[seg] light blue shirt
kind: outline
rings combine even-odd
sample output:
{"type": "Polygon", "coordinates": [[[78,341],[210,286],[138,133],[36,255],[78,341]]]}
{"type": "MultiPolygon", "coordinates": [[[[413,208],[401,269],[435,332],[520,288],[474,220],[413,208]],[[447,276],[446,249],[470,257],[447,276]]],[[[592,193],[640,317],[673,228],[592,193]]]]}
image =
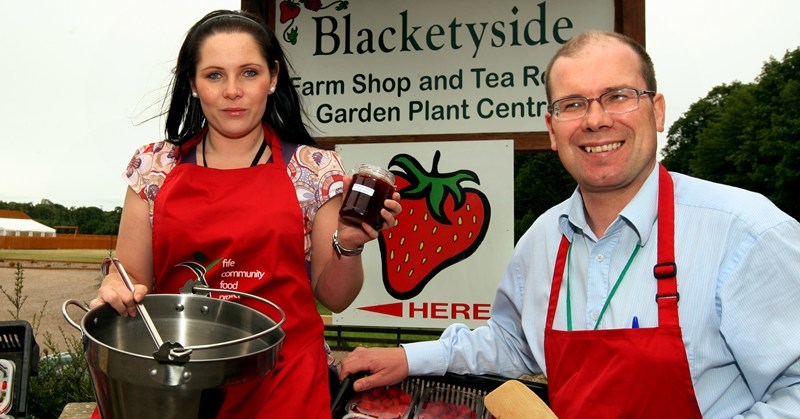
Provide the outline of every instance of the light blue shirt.
{"type": "MultiPolygon", "coordinates": [[[[672,173],[675,189],[675,254],[677,267],[680,324],[695,392],[703,415],[709,418],[751,417],[800,417],[800,224],[759,194],[672,173]]],[[[547,371],[544,354],[544,331],[555,260],[562,232],[573,244],[570,266],[573,330],[592,329],[609,293],[637,243],[642,246],[599,323],[598,329],[631,328],[633,315],[638,317],[640,327],[656,327],[658,320],[653,270],[657,257],[657,205],[658,173],[657,166],[638,193],[599,240],[588,227],[579,191],[538,218],[519,241],[498,288],[488,325],[472,330],[458,323],[449,327],[438,341],[404,344],[411,375],[441,375],[445,373],[497,374],[508,377],[547,371]]],[[[566,285],[563,281],[553,328],[566,331],[566,285]]]]}

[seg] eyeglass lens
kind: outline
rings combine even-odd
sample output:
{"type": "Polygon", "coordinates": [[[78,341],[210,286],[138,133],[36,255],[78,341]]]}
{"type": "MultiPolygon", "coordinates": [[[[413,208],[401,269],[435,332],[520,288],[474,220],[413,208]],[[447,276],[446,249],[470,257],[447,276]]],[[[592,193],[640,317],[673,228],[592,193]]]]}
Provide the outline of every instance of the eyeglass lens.
{"type": "Polygon", "coordinates": [[[561,120],[566,120],[582,118],[587,114],[591,101],[597,101],[605,112],[612,114],[617,114],[630,112],[638,108],[639,100],[639,93],[636,89],[626,88],[605,93],[597,98],[586,98],[582,97],[574,98],[567,98],[556,101],[553,106],[555,117],[561,120]]]}

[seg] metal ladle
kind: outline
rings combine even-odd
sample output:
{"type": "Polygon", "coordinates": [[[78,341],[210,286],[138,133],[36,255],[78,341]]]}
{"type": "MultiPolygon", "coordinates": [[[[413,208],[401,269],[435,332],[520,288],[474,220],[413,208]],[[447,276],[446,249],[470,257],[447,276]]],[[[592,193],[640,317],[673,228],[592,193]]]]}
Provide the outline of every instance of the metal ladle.
{"type": "MultiPolygon", "coordinates": [[[[144,322],[147,329],[157,348],[157,349],[161,349],[164,343],[155,326],[145,306],[139,303],[136,303],[136,308],[138,313],[144,322]]],[[[109,274],[109,266],[113,263],[117,271],[131,292],[134,293],[134,285],[127,274],[124,268],[117,258],[105,258],[101,266],[101,270],[104,276],[109,274]]]]}

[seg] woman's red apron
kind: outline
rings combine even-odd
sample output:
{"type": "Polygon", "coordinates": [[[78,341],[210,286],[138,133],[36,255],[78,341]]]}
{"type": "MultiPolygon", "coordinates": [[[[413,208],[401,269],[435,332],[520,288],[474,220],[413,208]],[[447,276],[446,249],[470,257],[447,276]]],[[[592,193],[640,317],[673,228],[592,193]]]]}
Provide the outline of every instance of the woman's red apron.
{"type": "MultiPolygon", "coordinates": [[[[327,358],[324,349],[323,325],[318,313],[308,277],[304,251],[303,221],[299,202],[282,156],[280,142],[265,125],[265,136],[271,148],[273,162],[242,169],[222,170],[207,168],[193,164],[179,164],[168,175],[156,198],[153,219],[153,252],[155,283],[152,293],[177,293],[188,280],[197,279],[195,272],[180,263],[196,262],[208,269],[205,277],[210,287],[235,290],[261,296],[275,303],[287,313],[283,327],[286,335],[276,367],[261,382],[227,387],[224,403],[218,416],[222,418],[245,418],[282,415],[317,418],[330,416],[327,358]]],[[[274,318],[275,314],[253,299],[242,298],[233,300],[263,310],[274,318]]]]}
{"type": "Polygon", "coordinates": [[[569,243],[563,236],[556,261],[545,330],[544,344],[549,393],[550,407],[561,418],[700,418],[701,414],[696,400],[678,318],[678,296],[674,255],[674,192],[671,177],[664,167],[660,166],[659,178],[658,225],[658,264],[653,268],[658,284],[657,297],[659,326],[655,328],[565,331],[552,329],[569,243]]]}

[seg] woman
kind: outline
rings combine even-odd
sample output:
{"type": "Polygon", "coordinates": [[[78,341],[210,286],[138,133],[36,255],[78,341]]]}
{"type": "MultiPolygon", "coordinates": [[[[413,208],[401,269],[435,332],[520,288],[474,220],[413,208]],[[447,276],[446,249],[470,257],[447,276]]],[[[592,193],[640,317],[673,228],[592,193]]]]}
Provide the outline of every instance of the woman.
{"type": "MultiPolygon", "coordinates": [[[[283,327],[286,334],[278,364],[261,382],[230,389],[218,415],[222,417],[261,417],[283,411],[297,417],[330,417],[330,402],[323,328],[314,299],[338,313],[352,302],[362,286],[363,272],[359,249],[379,233],[367,224],[357,226],[345,223],[338,217],[342,187],[352,180],[344,172],[337,153],[318,149],[304,125],[299,97],[290,80],[288,64],[274,34],[254,16],[243,12],[214,11],[192,26],[179,52],[166,123],[167,140],[142,147],[136,153],[126,173],[128,188],[121,220],[116,254],[136,285],[132,295],[115,272],[105,278],[92,307],[106,302],[122,315],[135,315],[135,305],[148,293],[174,293],[196,274],[185,265],[201,266],[209,285],[264,296],[279,305],[288,315],[283,327]]],[[[383,208],[384,228],[390,227],[401,210],[398,193],[383,208]]]]}

